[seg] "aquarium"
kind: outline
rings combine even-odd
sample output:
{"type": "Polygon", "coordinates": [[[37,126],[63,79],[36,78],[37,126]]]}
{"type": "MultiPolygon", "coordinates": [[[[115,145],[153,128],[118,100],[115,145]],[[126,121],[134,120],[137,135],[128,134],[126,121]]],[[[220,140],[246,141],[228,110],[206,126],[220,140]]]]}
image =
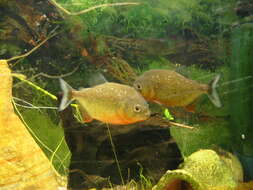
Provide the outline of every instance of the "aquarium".
{"type": "Polygon", "coordinates": [[[0,186],[0,190],[81,190],[96,189],[173,190],[253,190],[253,21],[253,2],[249,0],[102,0],[0,0],[0,186]]]}

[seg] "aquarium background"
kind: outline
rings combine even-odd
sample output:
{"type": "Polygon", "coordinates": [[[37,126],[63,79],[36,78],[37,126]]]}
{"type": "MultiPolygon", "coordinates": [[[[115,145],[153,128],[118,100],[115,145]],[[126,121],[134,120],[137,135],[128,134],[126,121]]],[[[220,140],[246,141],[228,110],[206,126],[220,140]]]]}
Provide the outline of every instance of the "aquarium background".
{"type": "Polygon", "coordinates": [[[0,5],[0,59],[7,59],[26,53],[47,38],[47,41],[28,56],[8,62],[12,72],[24,75],[26,79],[15,77],[13,83],[13,103],[35,140],[60,174],[68,176],[68,186],[73,189],[108,188],[131,183],[142,189],[151,189],[167,170],[176,170],[184,159],[200,149],[223,149],[237,155],[244,169],[244,183],[253,179],[253,143],[252,139],[253,85],[253,3],[249,0],[178,0],[174,1],[164,0],[137,0],[133,4],[117,0],[57,0],[38,0],[10,1],[1,0],[0,5]],[[222,104],[222,108],[215,107],[205,94],[194,102],[194,110],[190,111],[183,108],[169,108],[153,103],[149,103],[153,114],[150,120],[128,125],[110,125],[95,121],[88,123],[81,123],[80,112],[75,103],[61,112],[56,111],[62,96],[58,78],[62,78],[76,89],[94,86],[94,80],[101,74],[109,81],[132,86],[136,77],[151,69],[166,69],[173,70],[190,79],[207,84],[219,73],[221,77],[217,89],[222,104]],[[172,125],[170,121],[195,128],[193,130],[172,125]],[[81,11],[101,4],[105,5],[86,12],[81,11]],[[164,113],[167,108],[172,118],[164,113]]]}

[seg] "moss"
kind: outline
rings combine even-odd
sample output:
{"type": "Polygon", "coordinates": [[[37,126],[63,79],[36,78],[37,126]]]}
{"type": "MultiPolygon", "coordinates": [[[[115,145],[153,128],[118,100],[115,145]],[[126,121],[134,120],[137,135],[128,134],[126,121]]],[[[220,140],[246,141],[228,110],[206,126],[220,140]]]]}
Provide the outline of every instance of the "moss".
{"type": "MultiPolygon", "coordinates": [[[[12,56],[20,55],[21,53],[21,48],[13,44],[5,43],[1,43],[0,46],[0,55],[1,57],[4,56],[8,55],[9,56],[8,58],[12,56]]],[[[0,32],[1,34],[1,30],[0,32]]]]}
{"type": "Polygon", "coordinates": [[[233,190],[242,179],[242,169],[240,164],[236,157],[231,154],[224,151],[220,154],[212,150],[208,149],[203,149],[193,153],[184,160],[183,164],[180,165],[179,169],[173,170],[172,171],[168,170],[164,176],[162,176],[157,185],[153,188],[154,190],[173,189],[186,189],[186,185],[187,183],[187,189],[200,190],[207,190],[205,189],[213,190],[217,189],[222,190],[233,190]]]}

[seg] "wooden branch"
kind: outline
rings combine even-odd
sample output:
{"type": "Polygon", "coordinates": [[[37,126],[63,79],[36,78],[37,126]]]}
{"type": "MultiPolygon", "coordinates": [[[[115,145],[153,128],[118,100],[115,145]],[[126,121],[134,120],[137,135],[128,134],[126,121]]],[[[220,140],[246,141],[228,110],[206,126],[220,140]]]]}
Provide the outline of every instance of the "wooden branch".
{"type": "Polygon", "coordinates": [[[7,59],[7,62],[13,61],[14,60],[23,58],[28,56],[36,50],[41,46],[47,41],[51,38],[55,36],[57,33],[52,33],[54,34],[50,35],[36,46],[31,50],[28,52],[24,54],[17,56],[15,56],[11,58],[7,59]]]}
{"type": "Polygon", "coordinates": [[[193,130],[195,128],[187,125],[174,122],[170,121],[169,123],[174,126],[181,127],[181,128],[185,128],[193,130]]]}
{"type": "Polygon", "coordinates": [[[151,115],[151,116],[148,120],[141,122],[140,126],[141,125],[145,125],[145,126],[149,125],[158,126],[166,128],[173,126],[184,128],[192,130],[195,129],[194,127],[187,125],[175,122],[170,121],[164,118],[160,115],[155,113],[156,114],[151,115]]]}
{"type": "Polygon", "coordinates": [[[84,14],[93,10],[104,7],[120,6],[131,5],[138,5],[141,3],[131,2],[115,3],[102,4],[100,5],[94,6],[84,10],[77,12],[71,12],[67,10],[64,8],[54,0],[50,0],[50,1],[53,5],[64,13],[68,15],[70,15],[74,16],[84,14]]]}

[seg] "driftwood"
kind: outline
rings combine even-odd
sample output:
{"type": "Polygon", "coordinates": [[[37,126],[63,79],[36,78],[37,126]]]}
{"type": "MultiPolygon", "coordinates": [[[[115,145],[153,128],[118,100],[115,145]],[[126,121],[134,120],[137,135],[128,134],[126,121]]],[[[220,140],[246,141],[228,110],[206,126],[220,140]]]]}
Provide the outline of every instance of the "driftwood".
{"type": "MultiPolygon", "coordinates": [[[[72,154],[69,177],[69,187],[74,188],[109,186],[108,177],[112,183],[118,184],[122,183],[119,175],[115,158],[113,154],[113,150],[108,133],[108,126],[110,131],[117,156],[122,173],[123,179],[126,183],[128,179],[139,179],[140,166],[144,168],[144,172],[150,176],[154,181],[158,180],[162,173],[168,169],[175,169],[182,160],[181,156],[176,144],[169,134],[169,122],[158,115],[155,115],[146,121],[128,125],[109,125],[96,121],[89,123],[83,124],[79,122],[74,118],[72,108],[68,107],[64,111],[60,112],[60,115],[65,133],[65,137],[72,154]],[[97,179],[97,184],[92,183],[90,179],[97,179]]],[[[192,129],[184,129],[188,131],[192,129]]]]}

